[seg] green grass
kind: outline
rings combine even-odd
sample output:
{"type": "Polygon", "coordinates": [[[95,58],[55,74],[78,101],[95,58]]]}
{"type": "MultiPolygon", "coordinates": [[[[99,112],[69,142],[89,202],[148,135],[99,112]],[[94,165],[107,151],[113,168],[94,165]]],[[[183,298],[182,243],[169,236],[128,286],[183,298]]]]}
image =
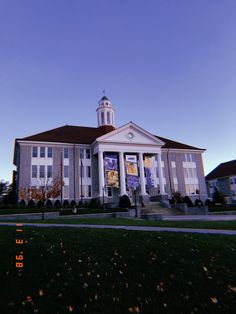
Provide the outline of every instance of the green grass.
{"type": "MultiPolygon", "coordinates": [[[[1,209],[0,207],[0,215],[16,214],[33,213],[40,213],[42,212],[42,208],[10,208],[6,209],[6,208],[1,209]]],[[[80,208],[82,209],[78,209],[78,214],[84,214],[103,213],[121,212],[125,212],[129,210],[126,209],[122,209],[120,208],[114,209],[107,209],[85,208],[80,208]]],[[[59,212],[59,209],[57,208],[45,208],[44,211],[47,212],[59,212]]],[[[63,208],[62,211],[68,215],[70,214],[71,216],[72,212],[71,209],[67,209],[63,208]]]]}
{"type": "MultiPolygon", "coordinates": [[[[0,209],[0,215],[16,214],[33,213],[42,213],[42,209],[40,208],[11,208],[7,209],[0,209]]],[[[47,212],[57,212],[60,210],[53,208],[45,208],[44,211],[47,212]]]]}
{"type": "Polygon", "coordinates": [[[24,258],[24,267],[21,272],[15,268],[15,256],[19,247],[15,243],[16,232],[14,227],[0,227],[0,248],[1,252],[0,269],[1,290],[0,295],[0,307],[2,313],[73,313],[105,314],[146,313],[234,313],[236,309],[236,236],[226,236],[199,235],[164,233],[147,233],[135,231],[109,230],[68,229],[64,228],[52,229],[24,227],[23,238],[26,242],[22,247],[24,258]]]}
{"type": "Polygon", "coordinates": [[[43,221],[41,220],[25,220],[25,222],[52,223],[61,224],[59,223],[68,224],[92,224],[111,225],[115,225],[146,226],[169,227],[186,228],[215,229],[232,230],[236,230],[236,221],[151,221],[134,219],[122,218],[73,218],[75,219],[69,218],[64,218],[60,217],[59,219],[48,219],[43,221]]]}

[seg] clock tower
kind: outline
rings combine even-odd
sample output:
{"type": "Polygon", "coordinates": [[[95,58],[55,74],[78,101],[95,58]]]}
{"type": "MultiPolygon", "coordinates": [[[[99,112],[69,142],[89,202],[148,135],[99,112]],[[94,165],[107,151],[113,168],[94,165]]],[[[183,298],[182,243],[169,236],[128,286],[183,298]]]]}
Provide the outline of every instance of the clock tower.
{"type": "Polygon", "coordinates": [[[108,98],[104,95],[98,103],[99,105],[97,109],[96,108],[97,115],[98,127],[105,126],[113,126],[115,129],[114,116],[114,110],[111,103],[108,98]]]}

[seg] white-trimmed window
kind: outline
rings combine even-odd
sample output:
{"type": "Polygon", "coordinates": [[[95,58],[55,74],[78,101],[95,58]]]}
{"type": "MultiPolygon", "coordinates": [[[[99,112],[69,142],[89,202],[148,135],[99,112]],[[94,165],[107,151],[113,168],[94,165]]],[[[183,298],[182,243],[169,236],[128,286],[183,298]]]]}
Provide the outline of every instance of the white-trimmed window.
{"type": "Polygon", "coordinates": [[[91,185],[88,185],[88,191],[87,189],[88,193],[88,197],[91,197],[92,196],[91,189],[91,185]]]}
{"type": "Polygon", "coordinates": [[[64,148],[64,157],[65,159],[69,158],[69,149],[68,148],[64,148]]]}
{"type": "Polygon", "coordinates": [[[188,195],[192,195],[190,194],[194,195],[198,194],[199,189],[199,185],[197,184],[185,184],[185,188],[187,196],[188,195]]]}
{"type": "Polygon", "coordinates": [[[39,177],[41,178],[45,178],[45,166],[44,165],[40,165],[39,172],[39,177]]]}
{"type": "Polygon", "coordinates": [[[68,199],[69,197],[69,186],[64,186],[63,189],[63,197],[64,199],[68,199]]]}
{"type": "Polygon", "coordinates": [[[174,184],[174,192],[177,192],[178,190],[178,184],[174,184]]]}
{"type": "Polygon", "coordinates": [[[41,158],[45,158],[45,147],[40,147],[40,156],[41,158]]]}
{"type": "Polygon", "coordinates": [[[64,167],[64,178],[68,178],[69,176],[69,167],[70,166],[66,165],[64,167]]]}
{"type": "Polygon", "coordinates": [[[191,153],[185,153],[184,156],[184,161],[187,162],[195,162],[195,154],[191,153]]]}
{"type": "Polygon", "coordinates": [[[80,159],[84,159],[84,149],[80,149],[80,159]]]}
{"type": "Polygon", "coordinates": [[[31,177],[33,178],[37,178],[38,174],[38,170],[36,169],[38,169],[37,165],[32,165],[32,173],[31,177]]]}
{"type": "Polygon", "coordinates": [[[91,158],[90,149],[86,149],[86,159],[90,159],[91,158]]]}
{"type": "Polygon", "coordinates": [[[52,178],[52,167],[53,166],[49,165],[47,167],[47,178],[52,178]]]}
{"type": "Polygon", "coordinates": [[[84,177],[84,166],[80,166],[80,177],[84,177]]]}
{"type": "Polygon", "coordinates": [[[176,167],[173,167],[172,170],[173,178],[177,178],[177,174],[176,167]]]}
{"type": "Polygon", "coordinates": [[[37,158],[38,156],[38,147],[34,147],[36,146],[32,147],[32,157],[37,158]]]}
{"type": "Polygon", "coordinates": [[[52,158],[52,147],[48,147],[47,150],[47,156],[48,158],[52,158]]]}
{"type": "Polygon", "coordinates": [[[91,166],[86,166],[86,175],[89,179],[91,176],[91,166]]]}

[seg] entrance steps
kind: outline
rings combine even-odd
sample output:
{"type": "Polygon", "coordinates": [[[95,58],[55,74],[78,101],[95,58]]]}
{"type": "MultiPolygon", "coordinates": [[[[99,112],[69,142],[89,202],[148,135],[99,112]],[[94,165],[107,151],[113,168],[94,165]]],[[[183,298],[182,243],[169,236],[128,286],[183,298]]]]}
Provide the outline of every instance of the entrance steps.
{"type": "Polygon", "coordinates": [[[184,214],[179,211],[179,210],[172,208],[165,208],[159,203],[161,202],[154,201],[156,202],[151,202],[148,204],[143,208],[141,208],[141,218],[143,215],[143,218],[150,216],[156,215],[160,216],[165,215],[181,215],[184,214]]]}

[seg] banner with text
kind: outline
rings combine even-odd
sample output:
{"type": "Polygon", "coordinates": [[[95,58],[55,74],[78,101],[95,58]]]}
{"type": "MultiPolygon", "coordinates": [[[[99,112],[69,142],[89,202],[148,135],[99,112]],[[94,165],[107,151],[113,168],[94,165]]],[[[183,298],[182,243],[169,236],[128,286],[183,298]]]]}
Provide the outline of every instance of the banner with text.
{"type": "Polygon", "coordinates": [[[109,154],[105,155],[105,165],[106,181],[107,187],[114,187],[119,188],[119,184],[118,165],[118,160],[117,155],[114,155],[109,154]]]}
{"type": "Polygon", "coordinates": [[[146,172],[146,182],[148,187],[156,187],[156,183],[155,168],[154,157],[151,157],[145,156],[144,161],[144,165],[146,172]]]}
{"type": "Polygon", "coordinates": [[[135,155],[126,155],[126,163],[125,161],[126,166],[127,184],[128,188],[131,188],[136,189],[139,185],[138,171],[137,160],[137,156],[135,155]]]}

